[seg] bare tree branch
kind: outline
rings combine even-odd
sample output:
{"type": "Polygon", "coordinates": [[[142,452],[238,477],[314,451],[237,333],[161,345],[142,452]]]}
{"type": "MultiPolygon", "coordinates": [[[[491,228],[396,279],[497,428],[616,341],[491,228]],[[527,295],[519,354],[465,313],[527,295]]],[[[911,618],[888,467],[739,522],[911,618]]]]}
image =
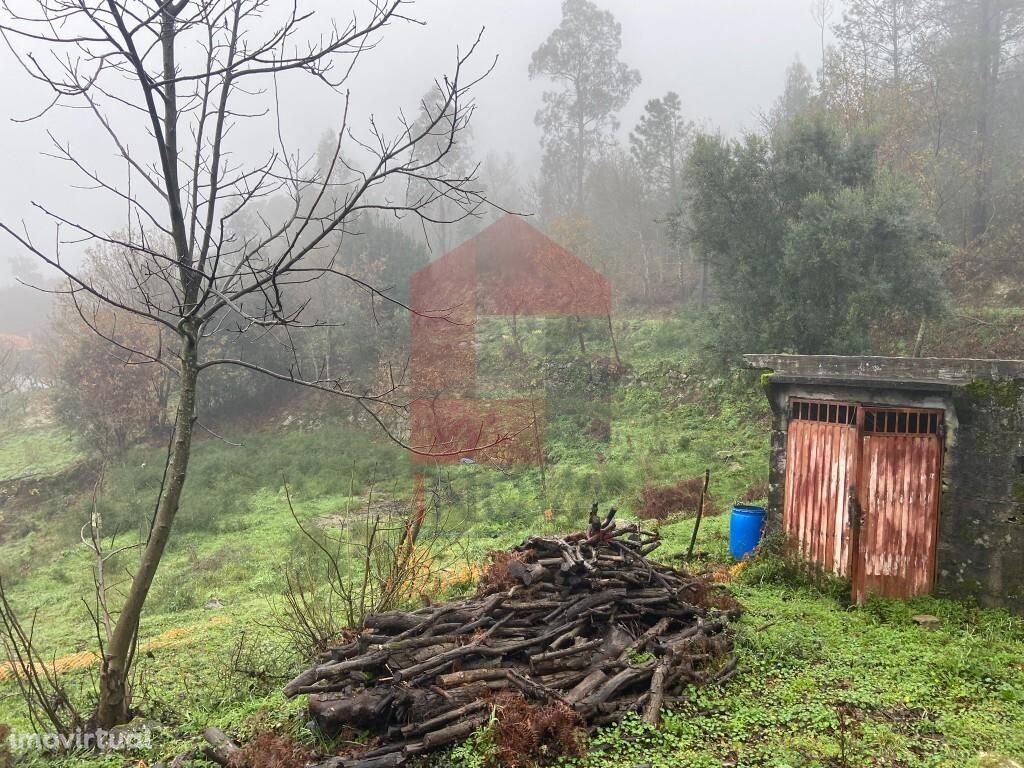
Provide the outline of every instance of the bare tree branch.
{"type": "MultiPolygon", "coordinates": [[[[440,97],[418,122],[400,121],[392,131],[372,119],[363,132],[351,125],[347,82],[354,68],[395,22],[418,23],[405,12],[411,0],[366,0],[346,18],[325,17],[297,0],[27,0],[0,4],[0,34],[26,73],[49,90],[47,105],[33,117],[42,120],[55,109],[74,108],[95,122],[128,172],[126,181],[115,181],[67,141],[53,135],[53,156],[82,176],[84,187],[128,212],[124,231],[110,235],[76,216],[36,202],[35,209],[53,229],[54,245],[42,245],[25,226],[0,220],[0,231],[63,275],[67,285],[59,289],[91,329],[109,342],[124,365],[160,365],[173,372],[177,404],[164,478],[138,566],[104,642],[99,704],[92,721],[101,728],[125,721],[131,714],[129,679],[142,609],[170,536],[190,459],[200,376],[215,367],[230,366],[354,400],[394,441],[405,444],[376,409],[401,409],[393,390],[363,393],[340,377],[328,377],[317,362],[303,371],[296,333],[332,325],[311,304],[308,284],[331,278],[344,279],[371,297],[405,310],[409,307],[337,258],[345,237],[356,233],[359,222],[378,216],[413,217],[439,224],[478,215],[487,203],[474,169],[454,172],[443,162],[474,115],[472,90],[483,74],[469,74],[480,40],[455,56],[454,71],[435,82],[440,97]],[[281,129],[283,78],[305,77],[324,97],[344,104],[328,156],[303,155],[288,148],[281,129]],[[217,347],[226,334],[272,340],[284,352],[287,372],[217,347]],[[157,349],[134,349],[117,331],[118,316],[160,328],[157,349]],[[61,250],[107,250],[119,269],[76,268],[61,250]],[[257,124],[275,120],[278,141],[251,161],[246,146],[257,124]]],[[[455,455],[447,448],[405,446],[428,455],[455,455]]]]}

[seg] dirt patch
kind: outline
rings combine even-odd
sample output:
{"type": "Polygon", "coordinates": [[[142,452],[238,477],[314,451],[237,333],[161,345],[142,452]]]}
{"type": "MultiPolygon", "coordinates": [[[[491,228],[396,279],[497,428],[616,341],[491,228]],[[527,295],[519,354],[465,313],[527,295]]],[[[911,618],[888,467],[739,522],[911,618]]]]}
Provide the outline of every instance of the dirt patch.
{"type": "MultiPolygon", "coordinates": [[[[641,492],[641,503],[637,514],[639,518],[647,520],[664,520],[674,515],[688,516],[695,515],[700,505],[701,493],[704,480],[703,476],[699,476],[681,481],[675,485],[659,486],[645,486],[641,492]]],[[[704,516],[713,516],[721,514],[721,510],[709,492],[704,504],[704,516]]]]}
{"type": "Polygon", "coordinates": [[[354,505],[348,510],[340,510],[333,513],[316,517],[313,522],[319,529],[341,529],[346,528],[355,521],[378,517],[382,520],[407,519],[411,508],[410,503],[403,500],[381,500],[376,502],[354,505]]]}
{"type": "Polygon", "coordinates": [[[99,464],[94,461],[82,460],[55,473],[47,474],[33,474],[17,478],[9,478],[0,482],[0,508],[28,503],[39,503],[75,490],[91,487],[99,472],[99,464]]]}
{"type": "Polygon", "coordinates": [[[742,605],[730,594],[716,585],[722,582],[704,581],[696,581],[687,585],[681,596],[689,603],[707,608],[711,608],[724,612],[738,612],[742,610],[742,605]]]}

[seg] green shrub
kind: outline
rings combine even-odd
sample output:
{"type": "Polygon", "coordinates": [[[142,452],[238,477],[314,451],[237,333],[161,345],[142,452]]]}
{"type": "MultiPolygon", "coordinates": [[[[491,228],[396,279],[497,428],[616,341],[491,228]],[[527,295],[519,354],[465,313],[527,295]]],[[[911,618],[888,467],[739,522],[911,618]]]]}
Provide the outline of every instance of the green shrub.
{"type": "Polygon", "coordinates": [[[187,569],[164,569],[157,577],[152,588],[148,605],[150,610],[166,613],[179,613],[200,607],[201,600],[194,575],[187,569]]]}
{"type": "Polygon", "coordinates": [[[899,600],[892,600],[872,595],[859,607],[864,614],[872,618],[880,624],[909,625],[914,614],[906,602],[899,600]]]}

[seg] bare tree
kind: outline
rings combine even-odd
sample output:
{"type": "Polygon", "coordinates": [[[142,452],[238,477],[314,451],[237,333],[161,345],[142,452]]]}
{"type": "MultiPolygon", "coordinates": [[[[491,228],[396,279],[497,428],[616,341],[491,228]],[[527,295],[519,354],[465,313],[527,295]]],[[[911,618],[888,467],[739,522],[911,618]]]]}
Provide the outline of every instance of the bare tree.
{"type": "Polygon", "coordinates": [[[847,0],[841,22],[834,29],[841,45],[859,49],[863,55],[862,66],[864,75],[870,82],[887,84],[901,95],[905,86],[916,82],[921,78],[924,55],[928,40],[928,29],[924,0],[847,0]]]}
{"type": "Polygon", "coordinates": [[[813,20],[819,31],[820,52],[821,56],[823,71],[824,73],[824,63],[826,58],[827,40],[827,35],[830,21],[835,9],[835,4],[834,0],[813,0],[810,11],[813,20]]]}
{"type": "Polygon", "coordinates": [[[353,399],[383,426],[380,408],[394,404],[393,392],[352,391],[318,371],[304,370],[297,354],[282,370],[238,358],[210,356],[210,337],[227,332],[275,336],[287,350],[293,329],[318,326],[297,286],[333,276],[355,282],[378,300],[390,297],[337,266],[338,235],[357,233],[359,216],[373,210],[436,220],[440,209],[453,221],[472,215],[485,203],[472,172],[452,173],[443,161],[474,112],[466,66],[478,43],[457,56],[452,74],[436,82],[439,97],[419,106],[428,118],[399,121],[391,133],[371,119],[364,133],[349,125],[348,75],[392,23],[414,21],[406,15],[407,0],[368,0],[347,19],[326,18],[294,0],[29,0],[5,5],[0,30],[25,71],[53,93],[49,108],[74,105],[95,120],[126,167],[127,182],[112,179],[54,134],[52,154],[85,176],[90,187],[126,208],[126,230],[113,235],[37,202],[33,205],[57,228],[54,246],[43,245],[21,225],[0,221],[0,230],[62,274],[72,300],[97,302],[164,327],[166,340],[158,349],[123,349],[126,364],[162,365],[174,374],[177,405],[163,483],[137,568],[103,650],[100,692],[91,725],[106,728],[131,718],[130,665],[144,605],[171,533],[189,466],[196,415],[197,387],[203,373],[217,366],[235,366],[353,399]],[[320,163],[286,147],[281,130],[281,93],[298,79],[309,81],[343,105],[330,160],[320,163]],[[130,290],[108,291],[86,273],[70,267],[63,251],[71,244],[114,247],[121,255],[130,290]],[[255,137],[260,123],[278,138],[262,158],[251,162],[245,137],[255,137]]]}

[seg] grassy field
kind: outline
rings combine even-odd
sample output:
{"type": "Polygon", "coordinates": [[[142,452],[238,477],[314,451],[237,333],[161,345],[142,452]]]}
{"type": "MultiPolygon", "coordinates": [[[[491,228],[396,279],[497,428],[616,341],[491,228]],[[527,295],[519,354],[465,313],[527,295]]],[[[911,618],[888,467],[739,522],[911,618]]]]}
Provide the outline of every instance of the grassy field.
{"type": "MultiPolygon", "coordinates": [[[[1007,614],[932,598],[904,604],[881,601],[850,611],[839,589],[807,587],[779,560],[770,557],[746,567],[731,586],[748,611],[736,628],[743,672],[722,689],[699,690],[656,731],[630,721],[595,737],[584,765],[605,768],[652,766],[983,766],[1002,757],[1024,758],[1024,622],[1007,614]],[[920,611],[939,615],[943,625],[933,632],[920,629],[909,618],[920,611]]],[[[158,576],[142,630],[137,702],[145,719],[159,724],[152,747],[138,754],[26,759],[41,765],[123,766],[165,759],[193,745],[204,727],[217,724],[243,740],[269,729],[312,744],[301,702],[286,702],[277,691],[302,665],[283,625],[284,573],[292,564],[314,562],[311,546],[288,511],[289,496],[297,517],[314,529],[356,529],[364,512],[409,499],[414,469],[398,447],[376,438],[321,403],[314,414],[273,420],[259,429],[227,430],[228,443],[209,438],[197,445],[174,540],[158,576]]],[[[741,374],[719,378],[700,370],[700,329],[685,321],[626,320],[616,324],[616,345],[629,373],[593,390],[615,349],[598,328],[587,328],[587,374],[566,347],[562,326],[495,321],[478,329],[481,390],[492,396],[541,392],[553,403],[545,433],[545,469],[460,465],[435,468],[426,481],[437,506],[432,525],[452,542],[453,561],[479,561],[490,550],[515,543],[529,532],[579,529],[592,500],[618,505],[626,518],[637,510],[643,485],[670,484],[711,470],[713,496],[723,508],[766,477],[768,413],[755,379],[741,374]],[[587,404],[597,402],[611,430],[595,429],[587,404]]],[[[90,600],[89,559],[78,537],[91,505],[87,487],[78,492],[19,498],[0,509],[0,574],[23,614],[35,613],[35,637],[49,657],[71,661],[66,677],[72,696],[85,701],[96,681],[88,655],[94,631],[83,602],[90,600]]],[[[162,448],[138,447],[106,469],[100,503],[105,529],[129,540],[147,520],[159,482],[162,448]]],[[[52,425],[36,419],[0,431],[0,478],[59,471],[81,459],[70,440],[52,425]]],[[[700,534],[701,568],[726,562],[727,517],[708,519],[700,534]]],[[[21,731],[30,727],[13,682],[0,680],[0,720],[21,731]]],[[[690,538],[691,520],[662,523],[662,558],[681,552],[690,538]]],[[[438,759],[439,764],[471,767],[486,763],[482,736],[438,759]]]]}
{"type": "Polygon", "coordinates": [[[28,421],[19,419],[17,424],[0,424],[0,483],[8,482],[15,479],[45,477],[68,467],[81,457],[71,436],[44,420],[28,421]]]}

